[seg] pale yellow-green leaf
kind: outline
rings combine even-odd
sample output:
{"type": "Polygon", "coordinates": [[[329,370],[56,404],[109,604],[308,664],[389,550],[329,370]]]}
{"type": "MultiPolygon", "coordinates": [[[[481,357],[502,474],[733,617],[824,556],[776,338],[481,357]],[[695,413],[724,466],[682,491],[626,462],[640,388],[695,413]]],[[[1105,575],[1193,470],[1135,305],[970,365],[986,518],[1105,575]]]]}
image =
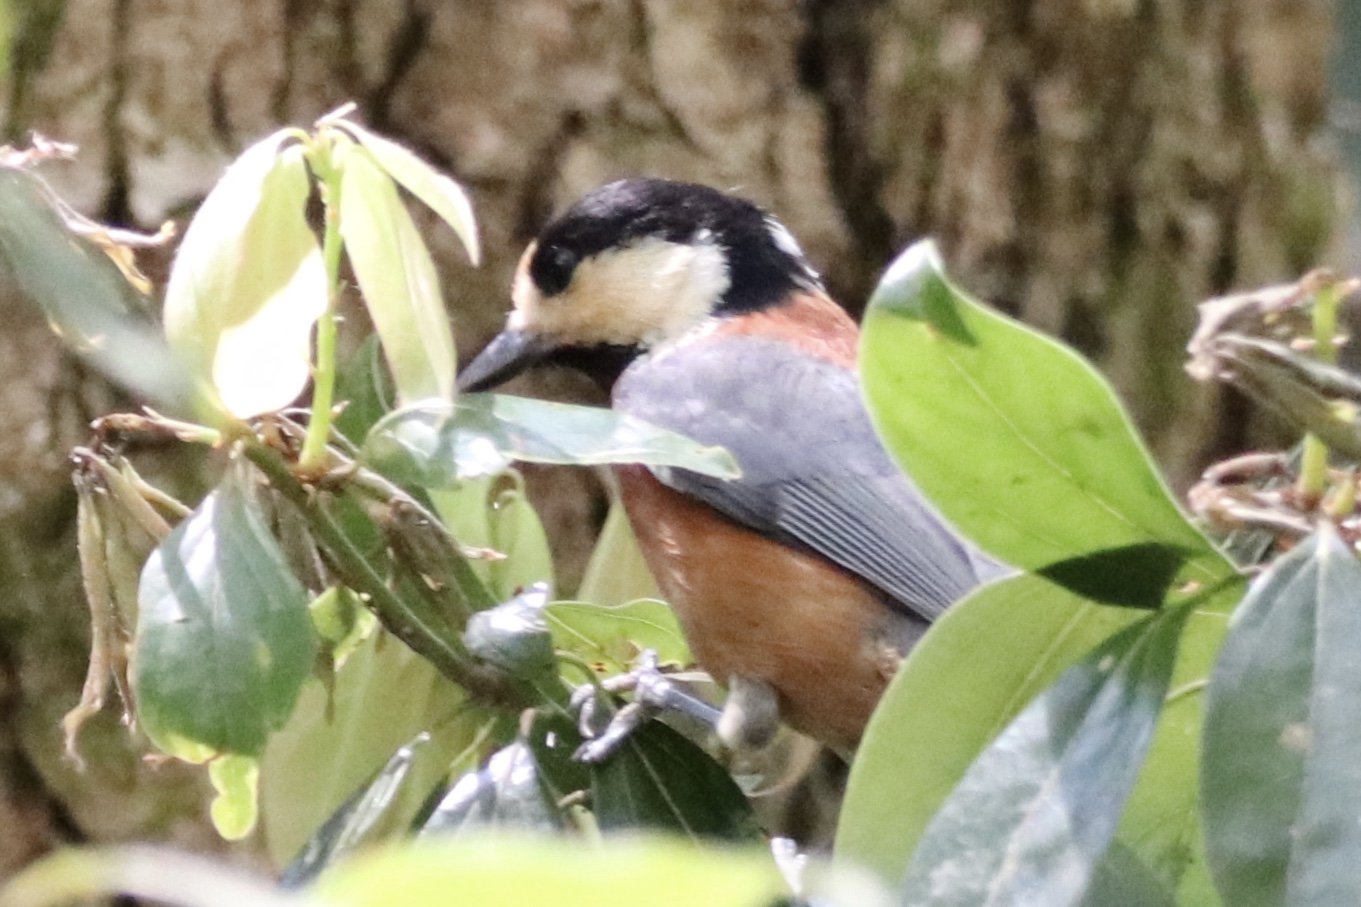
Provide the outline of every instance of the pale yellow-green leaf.
{"type": "Polygon", "coordinates": [[[326,307],[327,289],[321,250],[304,214],[310,187],[302,147],[284,144],[291,133],[284,129],[250,147],[227,171],[195,215],[178,250],[167,290],[164,318],[168,341],[197,374],[209,382],[229,411],[241,418],[286,407],[303,391],[310,374],[310,329],[326,307]]]}
{"type": "Polygon", "coordinates": [[[426,246],[399,197],[394,185],[367,151],[356,146],[343,159],[340,230],[367,307],[379,335],[402,404],[430,398],[452,399],[455,369],[453,341],[434,266],[426,246]]]}
{"type": "Polygon", "coordinates": [[[644,904],[654,907],[759,907],[775,902],[788,894],[770,855],[759,850],[701,848],[679,840],[615,838],[604,847],[551,839],[488,836],[475,838],[450,838],[364,855],[323,876],[312,892],[336,907],[419,907],[456,903],[463,907],[532,904],[542,907],[633,907],[644,904]]]}
{"type": "Polygon", "coordinates": [[[250,756],[224,755],[211,761],[208,766],[209,778],[217,794],[211,805],[210,814],[215,828],[225,840],[239,840],[247,836],[254,829],[258,817],[257,794],[259,775],[259,760],[250,756]]]}
{"type": "Polygon", "coordinates": [[[338,120],[335,125],[347,132],[372,154],[379,166],[390,176],[442,218],[457,233],[474,265],[480,261],[480,247],[471,202],[462,187],[404,146],[376,134],[350,121],[338,120]]]}

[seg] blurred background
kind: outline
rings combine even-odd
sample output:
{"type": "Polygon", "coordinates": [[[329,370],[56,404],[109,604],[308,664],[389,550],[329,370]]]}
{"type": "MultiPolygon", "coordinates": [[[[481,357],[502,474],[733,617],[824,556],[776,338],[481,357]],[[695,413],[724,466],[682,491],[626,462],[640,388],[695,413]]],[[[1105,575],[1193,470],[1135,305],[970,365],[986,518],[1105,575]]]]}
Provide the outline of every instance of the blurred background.
{"type": "MultiPolygon", "coordinates": [[[[281,124],[304,124],[350,100],[371,127],[408,144],[468,187],[479,218],[486,261],[471,269],[451,233],[427,220],[462,358],[472,355],[501,324],[510,274],[524,245],[551,214],[605,180],[642,174],[698,181],[743,194],[780,214],[846,307],[858,313],[886,262],[915,237],[936,236],[954,276],[975,294],[1082,349],[1112,378],[1176,487],[1184,487],[1210,459],[1269,439],[1273,426],[1231,393],[1193,386],[1180,367],[1200,299],[1291,279],[1318,265],[1361,270],[1353,175],[1361,170],[1361,8],[1322,0],[431,0],[0,0],[0,120],[7,143],[26,143],[32,131],[81,146],[77,161],[43,168],[49,181],[84,214],[152,231],[169,218],[182,224],[236,153],[281,124]]],[[[90,765],[83,773],[62,758],[58,719],[77,701],[88,649],[88,617],[78,581],[68,455],[96,415],[134,403],[65,354],[40,315],[0,282],[0,880],[60,842],[154,840],[224,851],[208,824],[200,772],[142,762],[111,713],[100,717],[83,738],[90,765]]],[[[530,470],[530,486],[554,541],[560,591],[571,591],[606,508],[602,483],[588,470],[530,470]]],[[[151,471],[191,489],[201,465],[167,453],[151,471]]],[[[522,391],[575,398],[588,391],[566,374],[541,377],[522,391]]]]}

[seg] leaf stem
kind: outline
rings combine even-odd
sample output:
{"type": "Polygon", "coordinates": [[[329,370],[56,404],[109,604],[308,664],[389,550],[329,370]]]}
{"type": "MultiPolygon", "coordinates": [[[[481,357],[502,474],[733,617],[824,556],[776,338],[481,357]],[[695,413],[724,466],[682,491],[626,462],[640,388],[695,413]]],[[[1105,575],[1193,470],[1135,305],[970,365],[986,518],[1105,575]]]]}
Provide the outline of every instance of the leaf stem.
{"type": "Polygon", "coordinates": [[[311,160],[321,182],[321,193],[324,209],[323,255],[328,291],[327,308],[317,323],[316,338],[316,356],[313,368],[313,394],[311,416],[299,460],[299,469],[305,474],[317,471],[325,459],[325,450],[330,438],[335,384],[338,308],[341,288],[339,271],[342,240],[340,229],[340,210],[342,171],[335,159],[336,144],[330,142],[324,132],[317,140],[311,160]]]}
{"type": "MultiPolygon", "coordinates": [[[[1329,280],[1316,291],[1312,314],[1312,321],[1315,359],[1331,366],[1337,362],[1337,346],[1336,342],[1338,311],[1344,288],[1343,284],[1335,280],[1329,280]]],[[[1304,437],[1298,492],[1310,508],[1323,499],[1327,486],[1328,450],[1324,441],[1312,432],[1304,437]]]]}

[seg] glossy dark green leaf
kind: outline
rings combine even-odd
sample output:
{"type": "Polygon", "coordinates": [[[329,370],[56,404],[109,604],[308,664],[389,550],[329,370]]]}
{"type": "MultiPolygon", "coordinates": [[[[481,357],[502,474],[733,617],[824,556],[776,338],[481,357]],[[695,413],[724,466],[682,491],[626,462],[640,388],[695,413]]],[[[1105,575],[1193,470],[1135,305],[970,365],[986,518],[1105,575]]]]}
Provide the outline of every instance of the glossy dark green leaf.
{"type": "Polygon", "coordinates": [[[1236,613],[1208,688],[1201,784],[1208,850],[1215,881],[1227,904],[1304,906],[1361,903],[1361,718],[1357,717],[1361,694],[1361,565],[1330,524],[1326,524],[1260,575],[1236,613]]]}
{"type": "Polygon", "coordinates": [[[390,379],[382,363],[382,347],[376,334],[369,336],[349,358],[339,372],[335,397],[344,403],[344,408],[335,423],[338,430],[355,445],[361,444],[371,429],[393,406],[393,392],[390,379]]]}
{"type": "Polygon", "coordinates": [[[590,771],[586,764],[574,758],[574,754],[583,742],[573,716],[565,711],[544,709],[536,711],[525,738],[534,755],[540,782],[545,794],[552,803],[559,804],[569,797],[578,796],[589,789],[591,782],[590,771]]]}
{"type": "Polygon", "coordinates": [[[340,214],[340,228],[348,255],[393,376],[399,400],[406,404],[430,398],[450,399],[454,389],[455,357],[452,334],[433,262],[419,232],[402,203],[393,184],[367,150],[353,146],[343,157],[340,214]]]}
{"type": "Polygon", "coordinates": [[[768,854],[762,847],[744,851],[694,847],[687,842],[655,839],[611,840],[606,847],[538,837],[491,835],[428,840],[411,847],[389,849],[359,858],[323,877],[313,891],[331,907],[373,907],[380,904],[408,907],[445,907],[455,900],[460,907],[493,907],[532,904],[536,907],[686,907],[764,907],[789,894],[768,854]]]}
{"type": "Polygon", "coordinates": [[[948,518],[990,553],[1018,567],[1032,569],[1092,554],[1154,543],[1185,554],[1188,564],[1181,577],[1216,583],[1230,567],[1181,513],[1108,384],[1073,351],[978,303],[949,281],[934,245],[927,240],[905,251],[884,276],[866,314],[861,350],[861,371],[871,415],[891,452],[948,518]]]}
{"type": "Polygon", "coordinates": [[[376,134],[348,120],[338,120],[335,125],[356,139],[388,175],[430,208],[455,231],[473,263],[478,264],[480,254],[476,226],[471,203],[462,187],[403,146],[376,134]]]}
{"type": "Polygon", "coordinates": [[[309,883],[328,867],[352,854],[365,845],[375,843],[374,832],[381,827],[382,820],[401,802],[400,795],[412,777],[412,769],[418,750],[429,747],[430,735],[422,733],[413,740],[399,748],[368,783],[353,793],[326,821],[308,841],[293,862],[281,872],[278,883],[285,888],[297,888],[309,883]]]}
{"type": "Polygon", "coordinates": [[[59,202],[45,184],[28,172],[0,166],[0,277],[12,282],[23,295],[41,308],[55,331],[76,353],[118,382],[168,410],[183,413],[191,410],[194,398],[191,376],[167,346],[159,326],[150,315],[151,303],[136,291],[106,254],[95,245],[72,234],[58,212],[59,202]]]}
{"type": "Polygon", "coordinates": [[[365,460],[386,475],[427,485],[448,486],[466,479],[498,473],[515,461],[580,465],[631,463],[679,467],[722,478],[735,478],[741,473],[730,455],[720,448],[707,447],[633,417],[601,408],[577,406],[497,394],[462,394],[453,405],[429,402],[395,411],[376,425],[364,447],[365,460]]]}
{"type": "Polygon", "coordinates": [[[1148,542],[1112,549],[1100,550],[1065,560],[1051,563],[1037,569],[1035,573],[1086,598],[1105,604],[1144,608],[1157,608],[1167,597],[1174,580],[1186,561],[1186,552],[1155,542],[1148,542]]]}
{"type": "Polygon", "coordinates": [[[249,147],[229,168],[196,213],[178,249],[167,287],[163,314],[168,341],[198,375],[214,387],[227,409],[240,418],[285,408],[301,394],[310,377],[312,327],[327,305],[327,279],[321,249],[306,219],[306,203],[312,189],[302,146],[287,143],[293,131],[283,129],[249,147]]]}
{"type": "Polygon", "coordinates": [[[556,806],[547,800],[540,782],[534,752],[526,742],[517,741],[493,754],[485,765],[460,777],[440,801],[421,829],[421,836],[465,834],[500,829],[543,832],[560,828],[561,820],[556,806]]]}
{"type": "Polygon", "coordinates": [[[282,726],[292,712],[301,687],[311,669],[317,646],[307,607],[308,594],[287,567],[282,553],[266,526],[241,471],[236,470],[154,551],[143,571],[138,591],[139,613],[132,672],[140,725],[162,750],[196,762],[218,752],[258,756],[270,731],[282,726]]]}
{"type": "Polygon", "coordinates": [[[903,901],[938,905],[1077,904],[1085,894],[1097,864],[1111,840],[1153,734],[1173,670],[1179,636],[1190,609],[1184,606],[1162,611],[1121,632],[1067,672],[1028,707],[980,755],[930,823],[908,869],[903,901]]]}
{"type": "Polygon", "coordinates": [[[471,655],[517,678],[538,684],[545,684],[556,674],[557,662],[552,635],[544,615],[549,593],[545,584],[537,584],[521,594],[492,608],[473,614],[462,639],[471,655]]]}
{"type": "Polygon", "coordinates": [[[649,830],[682,834],[691,838],[754,842],[762,837],[750,804],[725,769],[690,741],[662,723],[651,720],[640,727],[617,752],[592,768],[593,812],[602,831],[649,830]]]}

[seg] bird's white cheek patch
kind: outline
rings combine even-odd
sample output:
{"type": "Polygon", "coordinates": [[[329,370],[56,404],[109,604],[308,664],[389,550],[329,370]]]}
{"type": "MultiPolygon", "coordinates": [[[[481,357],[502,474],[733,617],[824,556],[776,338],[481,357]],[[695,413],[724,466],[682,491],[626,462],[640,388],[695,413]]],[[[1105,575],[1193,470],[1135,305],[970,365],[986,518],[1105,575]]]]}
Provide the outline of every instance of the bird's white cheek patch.
{"type": "Polygon", "coordinates": [[[620,249],[610,250],[580,262],[566,291],[554,297],[544,297],[522,268],[513,291],[515,309],[508,326],[515,329],[530,329],[568,343],[594,344],[598,343],[655,345],[679,336],[708,317],[730,285],[725,254],[717,245],[703,242],[684,244],[649,238],[620,249]]]}

